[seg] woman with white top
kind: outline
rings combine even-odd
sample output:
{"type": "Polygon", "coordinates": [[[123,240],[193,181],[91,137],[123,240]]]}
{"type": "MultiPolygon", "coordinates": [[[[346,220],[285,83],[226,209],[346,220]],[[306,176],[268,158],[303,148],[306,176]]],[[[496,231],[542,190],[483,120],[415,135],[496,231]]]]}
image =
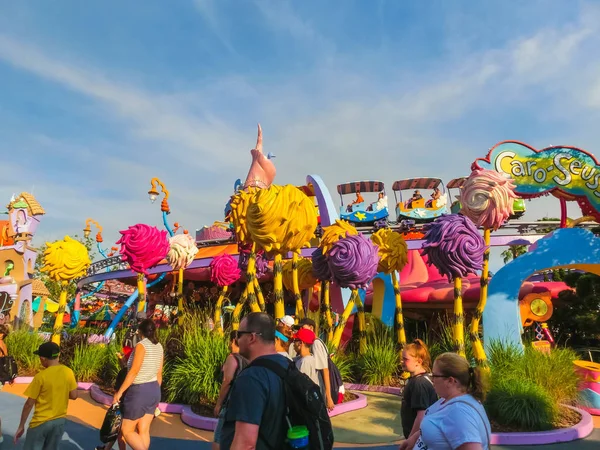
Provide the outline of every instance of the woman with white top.
{"type": "Polygon", "coordinates": [[[490,442],[491,426],[482,403],[486,390],[484,384],[484,372],[479,368],[471,368],[465,358],[455,353],[445,353],[437,357],[434,363],[431,377],[433,381],[435,390],[440,399],[426,410],[420,426],[420,431],[413,434],[401,444],[400,450],[489,450],[490,442]]]}
{"type": "Polygon", "coordinates": [[[123,396],[122,406],[123,418],[121,431],[128,445],[134,450],[148,450],[150,445],[150,436],[149,429],[156,409],[161,399],[161,390],[164,353],[162,345],[158,341],[156,327],[152,320],[146,319],[140,323],[137,332],[142,339],[136,345],[128,361],[128,372],[124,382],[114,397],[113,404],[119,403],[123,396]]]}

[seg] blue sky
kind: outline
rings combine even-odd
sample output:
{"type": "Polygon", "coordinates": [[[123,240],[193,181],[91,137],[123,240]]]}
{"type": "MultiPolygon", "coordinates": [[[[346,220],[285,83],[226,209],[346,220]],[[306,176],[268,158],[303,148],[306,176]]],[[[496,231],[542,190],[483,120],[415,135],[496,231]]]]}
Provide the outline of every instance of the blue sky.
{"type": "MultiPolygon", "coordinates": [[[[396,179],[414,176],[438,176],[446,180],[468,174],[471,162],[500,140],[517,139],[540,148],[553,144],[576,145],[599,155],[600,67],[598,60],[600,12],[597,2],[569,1],[495,1],[255,0],[146,0],[142,2],[62,0],[58,2],[24,1],[0,3],[0,150],[3,156],[1,194],[7,201],[13,192],[32,191],[47,210],[37,242],[80,232],[87,216],[102,222],[108,244],[118,239],[118,230],[139,222],[160,225],[159,208],[146,200],[150,177],[159,176],[171,191],[172,220],[192,230],[219,220],[236,178],[246,177],[257,121],[263,125],[265,151],[276,153],[277,184],[303,184],[306,174],[319,173],[333,192],[337,183],[358,179],[380,179],[390,184],[396,179]]],[[[553,199],[531,201],[525,220],[558,215],[558,202],[553,199]]],[[[571,216],[580,217],[576,206],[570,207],[571,216]]]]}

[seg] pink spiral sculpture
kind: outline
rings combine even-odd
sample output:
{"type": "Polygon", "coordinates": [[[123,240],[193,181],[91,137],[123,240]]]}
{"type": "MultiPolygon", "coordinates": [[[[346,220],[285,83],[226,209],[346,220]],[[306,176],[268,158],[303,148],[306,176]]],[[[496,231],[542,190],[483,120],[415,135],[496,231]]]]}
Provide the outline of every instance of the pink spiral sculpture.
{"type": "Polygon", "coordinates": [[[460,200],[462,207],[460,212],[473,221],[476,225],[497,231],[513,213],[513,203],[517,196],[514,191],[515,185],[512,179],[494,170],[479,169],[472,172],[461,189],[460,196],[460,200]]]}
{"type": "Polygon", "coordinates": [[[378,247],[362,234],[353,235],[340,239],[332,245],[328,253],[328,261],[329,267],[333,276],[333,280],[343,287],[354,289],[366,288],[367,286],[377,273],[377,268],[379,259],[378,254],[378,247]]]}
{"type": "Polygon", "coordinates": [[[228,286],[236,282],[240,278],[241,274],[237,261],[230,254],[225,254],[214,257],[210,264],[211,272],[210,277],[212,282],[215,283],[220,287],[228,286]]]}
{"type": "Polygon", "coordinates": [[[117,241],[117,245],[121,245],[120,253],[123,260],[128,263],[131,269],[138,273],[148,275],[148,270],[156,265],[167,256],[170,248],[166,231],[161,231],[154,227],[144,224],[139,224],[131,226],[126,230],[120,231],[122,237],[117,241]]]}

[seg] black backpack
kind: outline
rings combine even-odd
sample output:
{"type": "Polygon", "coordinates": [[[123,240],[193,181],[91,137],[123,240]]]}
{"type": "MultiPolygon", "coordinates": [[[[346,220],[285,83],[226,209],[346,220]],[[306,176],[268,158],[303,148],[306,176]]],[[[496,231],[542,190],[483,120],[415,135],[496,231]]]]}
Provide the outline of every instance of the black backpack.
{"type": "Polygon", "coordinates": [[[16,361],[13,356],[6,356],[2,351],[2,355],[0,358],[0,385],[6,383],[13,383],[15,379],[18,375],[18,367],[16,361]]]}
{"type": "Polygon", "coordinates": [[[332,450],[334,442],[334,436],[330,418],[319,387],[309,377],[298,370],[292,361],[286,369],[275,361],[264,358],[259,358],[251,363],[250,366],[263,367],[272,371],[283,380],[287,413],[286,418],[289,426],[305,425],[309,432],[309,449],[314,450],[332,450]]]}
{"type": "Polygon", "coordinates": [[[340,371],[332,360],[330,356],[328,356],[328,367],[329,371],[330,387],[332,398],[334,404],[339,404],[339,392],[340,388],[343,384],[343,382],[340,371]]]}
{"type": "Polygon", "coordinates": [[[106,443],[111,442],[117,440],[121,427],[123,419],[121,409],[119,405],[112,405],[107,411],[100,430],[100,438],[101,442],[106,443]]]}

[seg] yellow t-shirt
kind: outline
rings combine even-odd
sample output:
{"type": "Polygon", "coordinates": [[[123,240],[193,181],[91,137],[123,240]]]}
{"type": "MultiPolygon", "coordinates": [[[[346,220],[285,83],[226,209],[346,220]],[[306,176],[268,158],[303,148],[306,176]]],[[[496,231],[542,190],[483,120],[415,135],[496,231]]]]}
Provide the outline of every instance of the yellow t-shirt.
{"type": "Polygon", "coordinates": [[[30,423],[30,429],[48,421],[66,417],[70,391],[77,389],[77,385],[73,371],[69,368],[61,364],[55,366],[51,366],[36,374],[31,383],[27,388],[24,395],[35,400],[35,405],[33,417],[30,423]]]}

